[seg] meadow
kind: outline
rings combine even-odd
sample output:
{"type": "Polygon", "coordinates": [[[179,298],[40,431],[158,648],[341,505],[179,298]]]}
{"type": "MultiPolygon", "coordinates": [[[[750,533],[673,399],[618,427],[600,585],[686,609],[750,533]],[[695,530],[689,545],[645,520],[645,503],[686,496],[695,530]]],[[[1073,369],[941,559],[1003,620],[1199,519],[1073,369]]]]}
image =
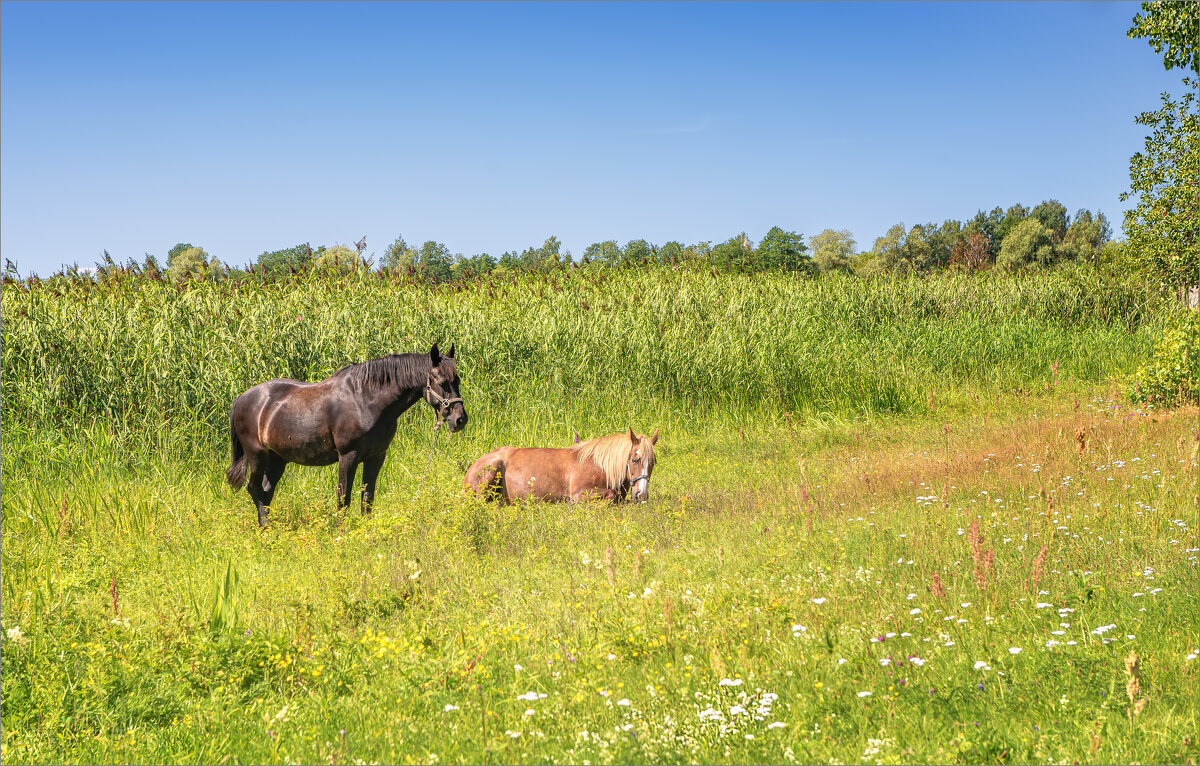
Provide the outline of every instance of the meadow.
{"type": "Polygon", "coordinates": [[[497,276],[474,284],[433,287],[363,275],[259,284],[60,281],[2,288],[0,664],[4,762],[602,763],[1195,762],[1198,754],[1197,409],[1146,410],[1129,405],[1128,380],[1163,328],[1170,303],[1141,285],[1082,269],[998,278],[985,274],[879,279],[584,269],[541,276],[497,276]],[[431,447],[433,417],[423,403],[402,417],[371,516],[335,509],[335,469],[288,468],[267,531],[259,533],[249,497],[224,485],[229,402],[248,385],[279,375],[314,380],[362,358],[427,348],[433,341],[457,343],[469,428],[439,443],[423,491],[415,492],[431,447]],[[557,446],[627,428],[663,431],[647,504],[487,506],[460,493],[465,464],[499,443],[557,446]]]}

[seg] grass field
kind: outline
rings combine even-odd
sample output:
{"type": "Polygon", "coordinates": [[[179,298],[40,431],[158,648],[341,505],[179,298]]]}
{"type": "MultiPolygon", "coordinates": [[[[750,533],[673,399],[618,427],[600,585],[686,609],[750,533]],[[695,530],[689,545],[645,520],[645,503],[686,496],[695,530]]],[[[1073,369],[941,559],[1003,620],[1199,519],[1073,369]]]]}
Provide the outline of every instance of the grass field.
{"type": "Polygon", "coordinates": [[[1153,300],[1127,290],[1060,281],[846,283],[792,283],[767,277],[656,277],[639,293],[636,273],[593,284],[582,277],[450,292],[395,286],[337,294],[312,288],[240,294],[124,286],[73,297],[4,291],[1,622],[4,762],[1096,762],[1196,762],[1198,749],[1197,410],[1142,411],[1129,407],[1125,380],[1151,345],[1158,314],[1153,300]],[[334,509],[334,469],[288,468],[267,533],[258,533],[250,499],[223,484],[227,444],[219,422],[238,387],[281,373],[312,377],[360,357],[415,348],[433,338],[460,343],[469,428],[441,444],[422,494],[413,496],[429,450],[431,415],[422,408],[403,416],[372,516],[334,509]],[[629,426],[662,433],[648,504],[482,506],[459,493],[464,464],[497,443],[565,445],[576,428],[589,438],[629,426]],[[637,350],[613,348],[622,328],[637,350]]]}

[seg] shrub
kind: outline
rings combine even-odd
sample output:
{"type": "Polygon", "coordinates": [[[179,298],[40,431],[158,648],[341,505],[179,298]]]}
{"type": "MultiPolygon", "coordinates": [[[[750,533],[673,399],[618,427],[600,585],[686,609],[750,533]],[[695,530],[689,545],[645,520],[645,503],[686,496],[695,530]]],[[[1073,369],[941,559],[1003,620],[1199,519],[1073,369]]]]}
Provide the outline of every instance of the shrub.
{"type": "Polygon", "coordinates": [[[1200,366],[1200,330],[1195,309],[1181,308],[1169,321],[1150,361],[1139,369],[1134,378],[1134,387],[1130,395],[1133,402],[1140,404],[1144,403],[1154,407],[1171,407],[1197,401],[1198,366],[1200,366]]]}

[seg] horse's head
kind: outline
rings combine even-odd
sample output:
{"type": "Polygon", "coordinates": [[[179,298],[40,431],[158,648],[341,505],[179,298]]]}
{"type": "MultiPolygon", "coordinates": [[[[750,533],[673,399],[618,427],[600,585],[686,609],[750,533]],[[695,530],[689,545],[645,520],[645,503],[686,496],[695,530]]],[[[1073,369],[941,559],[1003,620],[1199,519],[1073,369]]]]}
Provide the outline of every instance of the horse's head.
{"type": "Polygon", "coordinates": [[[434,410],[440,419],[446,421],[452,432],[460,431],[466,426],[468,418],[459,390],[460,379],[457,373],[455,359],[455,349],[453,344],[447,354],[441,355],[435,342],[430,351],[431,368],[428,374],[424,394],[424,398],[434,410]]]}
{"type": "Polygon", "coordinates": [[[635,501],[644,501],[648,499],[648,483],[656,462],[654,446],[660,436],[657,429],[651,437],[636,435],[630,428],[629,435],[631,442],[631,448],[626,467],[626,476],[631,488],[631,499],[635,501]]]}

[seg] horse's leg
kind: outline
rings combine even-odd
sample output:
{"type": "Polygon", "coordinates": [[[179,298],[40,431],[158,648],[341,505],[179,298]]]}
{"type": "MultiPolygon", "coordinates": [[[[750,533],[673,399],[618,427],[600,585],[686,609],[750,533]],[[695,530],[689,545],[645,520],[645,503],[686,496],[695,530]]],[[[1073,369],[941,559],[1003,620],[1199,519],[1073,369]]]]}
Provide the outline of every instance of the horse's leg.
{"type": "Polygon", "coordinates": [[[363,469],[362,475],[363,485],[361,504],[363,514],[371,513],[375,492],[376,481],[386,456],[386,452],[362,461],[363,469]]]}
{"type": "Polygon", "coordinates": [[[286,468],[286,460],[276,455],[272,455],[268,459],[262,480],[262,505],[266,507],[260,511],[260,523],[265,526],[266,516],[269,516],[270,508],[273,503],[273,498],[279,482],[286,468]]]}
{"type": "Polygon", "coordinates": [[[350,504],[350,490],[354,490],[354,474],[359,470],[359,453],[344,453],[337,456],[337,509],[342,510],[350,504]]]}
{"type": "Polygon", "coordinates": [[[616,501],[618,498],[618,493],[614,490],[603,488],[586,488],[572,494],[569,498],[569,502],[583,502],[597,500],[605,500],[616,501]]]}
{"type": "Polygon", "coordinates": [[[618,492],[603,486],[597,487],[577,476],[572,476],[567,483],[567,502],[575,503],[596,500],[616,500],[618,492]]]}
{"type": "Polygon", "coordinates": [[[267,526],[269,501],[265,489],[268,458],[260,454],[252,457],[248,460],[247,473],[247,490],[256,505],[259,525],[264,528],[267,526]]]}

